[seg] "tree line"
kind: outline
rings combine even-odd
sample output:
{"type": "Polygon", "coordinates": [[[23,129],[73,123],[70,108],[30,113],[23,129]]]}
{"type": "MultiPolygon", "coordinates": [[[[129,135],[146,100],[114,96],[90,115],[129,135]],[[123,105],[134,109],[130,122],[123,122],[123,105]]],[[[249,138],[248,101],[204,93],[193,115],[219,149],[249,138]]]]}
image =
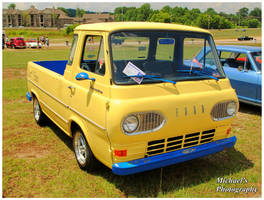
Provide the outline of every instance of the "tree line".
{"type": "Polygon", "coordinates": [[[176,7],[165,6],[159,10],[153,10],[148,2],[138,8],[134,7],[117,7],[114,11],[115,21],[146,21],[153,22],[174,23],[195,26],[202,28],[209,29],[227,29],[239,27],[239,26],[253,28],[261,27],[261,8],[255,8],[249,12],[249,9],[244,7],[240,9],[234,14],[229,14],[222,12],[218,13],[212,8],[208,8],[205,12],[201,12],[200,9],[196,8],[190,9],[176,6],[176,7]]]}
{"type": "MultiPolygon", "coordinates": [[[[208,8],[205,12],[201,12],[200,9],[196,8],[190,9],[176,6],[176,7],[165,6],[159,10],[155,10],[151,9],[151,5],[148,3],[144,3],[140,8],[132,7],[119,7],[115,8],[114,13],[109,14],[114,14],[115,21],[146,21],[153,22],[174,23],[195,26],[202,28],[209,29],[227,29],[239,27],[245,27],[254,28],[261,27],[261,8],[257,8],[257,7],[250,11],[248,8],[244,7],[240,9],[234,14],[229,14],[222,12],[217,12],[212,8],[208,8]]],[[[61,10],[66,13],[67,16],[72,17],[82,17],[86,13],[94,14],[95,12],[90,11],[86,11],[80,8],[74,9],[69,8],[67,9],[63,7],[57,7],[61,10]]],[[[12,3],[7,7],[10,9],[15,9],[16,4],[12,3]]],[[[108,13],[110,12],[101,12],[104,13],[108,13]]]]}

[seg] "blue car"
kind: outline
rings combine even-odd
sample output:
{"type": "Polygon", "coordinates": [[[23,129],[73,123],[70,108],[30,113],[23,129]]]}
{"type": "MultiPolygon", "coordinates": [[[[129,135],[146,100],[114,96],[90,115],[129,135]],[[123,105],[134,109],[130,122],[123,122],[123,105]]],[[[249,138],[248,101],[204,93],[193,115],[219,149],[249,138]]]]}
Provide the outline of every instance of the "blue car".
{"type": "Polygon", "coordinates": [[[259,106],[261,106],[261,91],[262,83],[261,62],[262,64],[261,55],[261,47],[239,46],[229,46],[216,46],[220,60],[226,75],[230,80],[232,86],[236,91],[238,97],[241,102],[243,102],[259,106]]]}
{"type": "MultiPolygon", "coordinates": [[[[261,98],[262,76],[262,72],[261,66],[262,62],[261,55],[261,47],[242,46],[228,45],[223,46],[216,46],[217,52],[226,75],[229,79],[232,86],[236,91],[238,97],[240,101],[246,103],[258,106],[261,106],[261,98]]],[[[188,64],[194,67],[199,68],[204,72],[209,69],[213,69],[213,65],[216,63],[210,63],[211,49],[207,46],[205,50],[204,48],[191,60],[186,60],[184,64],[188,64]]]]}

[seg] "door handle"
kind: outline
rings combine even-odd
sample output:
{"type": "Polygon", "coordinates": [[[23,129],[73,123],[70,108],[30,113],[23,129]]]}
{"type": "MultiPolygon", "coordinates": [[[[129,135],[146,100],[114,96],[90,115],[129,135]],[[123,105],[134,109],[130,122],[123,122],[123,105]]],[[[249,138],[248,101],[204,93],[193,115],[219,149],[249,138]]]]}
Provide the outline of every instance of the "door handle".
{"type": "Polygon", "coordinates": [[[68,86],[68,88],[72,90],[73,89],[74,89],[76,88],[72,86],[68,86]]]}

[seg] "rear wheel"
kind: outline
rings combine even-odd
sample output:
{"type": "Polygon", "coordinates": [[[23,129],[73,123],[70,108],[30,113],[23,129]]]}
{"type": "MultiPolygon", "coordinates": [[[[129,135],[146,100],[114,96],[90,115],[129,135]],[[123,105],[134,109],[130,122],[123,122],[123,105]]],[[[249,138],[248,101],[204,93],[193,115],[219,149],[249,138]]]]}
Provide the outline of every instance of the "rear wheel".
{"type": "Polygon", "coordinates": [[[86,140],[84,135],[80,129],[76,129],[74,132],[73,139],[73,146],[76,159],[80,168],[84,170],[91,171],[95,169],[97,164],[97,161],[92,152],[86,140]]]}
{"type": "Polygon", "coordinates": [[[33,110],[34,118],[38,125],[42,126],[45,125],[46,119],[47,119],[46,116],[41,109],[40,105],[36,97],[34,98],[33,99],[33,110]]]}

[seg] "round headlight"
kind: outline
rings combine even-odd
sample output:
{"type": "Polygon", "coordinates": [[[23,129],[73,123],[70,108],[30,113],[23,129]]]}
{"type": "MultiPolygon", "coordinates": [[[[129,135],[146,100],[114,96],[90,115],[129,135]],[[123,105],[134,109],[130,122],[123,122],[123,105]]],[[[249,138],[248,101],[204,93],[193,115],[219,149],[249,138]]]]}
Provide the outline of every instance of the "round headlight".
{"type": "Polygon", "coordinates": [[[227,114],[230,116],[235,114],[237,107],[237,106],[236,102],[231,102],[227,104],[227,114]]]}
{"type": "Polygon", "coordinates": [[[136,131],[136,130],[138,127],[139,123],[138,118],[134,115],[129,115],[131,116],[127,116],[123,121],[122,126],[124,131],[128,133],[132,133],[132,132],[136,131]]]}

